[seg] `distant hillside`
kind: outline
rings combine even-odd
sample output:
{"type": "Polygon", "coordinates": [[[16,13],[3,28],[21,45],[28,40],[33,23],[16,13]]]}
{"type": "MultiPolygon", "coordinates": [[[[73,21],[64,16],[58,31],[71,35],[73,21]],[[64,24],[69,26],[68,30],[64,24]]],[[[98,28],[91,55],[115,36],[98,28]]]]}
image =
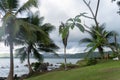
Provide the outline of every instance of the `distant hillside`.
{"type": "MultiPolygon", "coordinates": [[[[66,54],[66,57],[69,58],[85,58],[87,55],[87,53],[76,53],[74,54],[66,54]]],[[[43,54],[44,58],[64,58],[64,54],[58,54],[58,56],[57,56],[53,54],[43,54]]],[[[100,57],[100,54],[98,52],[94,52],[94,53],[89,55],[88,57],[100,57]]],[[[104,52],[107,53],[111,54],[110,50],[109,52],[104,52]]]]}
{"type": "MultiPolygon", "coordinates": [[[[76,53],[74,54],[66,54],[66,57],[69,58],[85,58],[87,55],[87,53],[76,53]]],[[[45,53],[47,54],[42,54],[44,58],[64,58],[64,54],[60,54],[56,55],[55,54],[51,54],[47,53],[49,54],[45,53]]],[[[97,52],[93,52],[95,53],[89,55],[89,57],[99,57],[101,55],[97,52]]],[[[0,54],[0,58],[9,58],[9,54],[5,55],[7,54],[0,54]]],[[[105,52],[111,54],[110,50],[109,52],[105,52]]],[[[15,54],[14,57],[16,57],[15,54]]]]}
{"type": "MultiPolygon", "coordinates": [[[[77,53],[75,54],[66,54],[66,57],[69,58],[82,58],[86,57],[86,53],[77,53]]],[[[64,58],[64,54],[58,54],[58,56],[53,54],[43,54],[44,58],[64,58]]],[[[92,57],[100,56],[97,54],[99,53],[94,53],[94,55],[89,55],[92,57]]]]}

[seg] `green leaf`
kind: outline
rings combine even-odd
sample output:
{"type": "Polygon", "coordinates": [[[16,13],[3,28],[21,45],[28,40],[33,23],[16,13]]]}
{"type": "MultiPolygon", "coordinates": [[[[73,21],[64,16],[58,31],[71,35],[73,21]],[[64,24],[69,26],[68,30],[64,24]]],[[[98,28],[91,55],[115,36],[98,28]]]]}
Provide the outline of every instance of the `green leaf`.
{"type": "Polygon", "coordinates": [[[69,22],[70,21],[71,22],[75,21],[71,18],[66,21],[69,22]]]}
{"type": "Polygon", "coordinates": [[[75,24],[79,29],[80,31],[84,32],[85,29],[84,28],[81,24],[77,23],[75,24]]]}
{"type": "Polygon", "coordinates": [[[66,38],[69,32],[69,27],[67,27],[63,29],[62,35],[62,39],[66,38]]]}
{"type": "Polygon", "coordinates": [[[72,30],[74,27],[75,23],[68,23],[68,25],[67,23],[68,27],[70,27],[72,30]]]}
{"type": "Polygon", "coordinates": [[[96,45],[94,43],[90,43],[86,46],[88,47],[92,47],[96,45]]]}
{"type": "Polygon", "coordinates": [[[77,18],[78,18],[82,15],[78,15],[76,16],[74,17],[77,18]]]}
{"type": "Polygon", "coordinates": [[[83,12],[85,13],[80,13],[80,16],[83,16],[88,13],[83,12]]]}
{"type": "Polygon", "coordinates": [[[77,18],[75,18],[75,21],[81,23],[81,19],[77,18]]]}

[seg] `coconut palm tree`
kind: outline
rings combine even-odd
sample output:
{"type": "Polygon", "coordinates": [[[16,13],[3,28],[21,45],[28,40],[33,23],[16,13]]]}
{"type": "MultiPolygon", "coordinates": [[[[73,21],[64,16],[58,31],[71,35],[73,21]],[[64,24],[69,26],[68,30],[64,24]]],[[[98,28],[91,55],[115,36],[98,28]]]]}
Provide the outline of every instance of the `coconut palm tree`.
{"type": "Polygon", "coordinates": [[[22,37],[23,35],[23,40],[21,39],[23,41],[24,40],[23,44],[24,43],[23,47],[16,50],[17,56],[20,57],[21,62],[25,61],[26,57],[28,62],[29,73],[30,75],[33,71],[33,70],[30,64],[30,57],[32,53],[33,57],[39,61],[43,61],[43,58],[41,54],[40,53],[41,51],[44,52],[42,51],[46,52],[50,52],[55,53],[55,50],[58,49],[58,48],[51,39],[50,40],[49,34],[54,28],[54,26],[48,23],[47,23],[43,25],[42,26],[43,17],[40,17],[40,19],[38,14],[37,14],[38,12],[34,14],[32,12],[31,14],[28,18],[24,19],[26,21],[35,25],[36,25],[48,35],[46,36],[43,35],[37,31],[36,33],[35,31],[36,38],[32,40],[32,41],[27,38],[26,39],[23,34],[22,37]]]}
{"type": "MultiPolygon", "coordinates": [[[[20,30],[21,27],[23,29],[30,34],[32,34],[32,33],[27,26],[31,26],[30,24],[23,21],[17,18],[17,14],[27,11],[30,11],[28,10],[32,7],[31,6],[37,7],[37,0],[29,0],[26,2],[21,6],[17,5],[19,4],[19,1],[17,0],[1,0],[0,3],[0,9],[2,12],[2,14],[4,14],[2,19],[3,21],[2,27],[4,27],[5,35],[4,40],[5,38],[5,45],[9,45],[10,47],[10,70],[7,80],[14,80],[13,78],[14,70],[13,55],[14,41],[16,37],[17,32],[20,30]]],[[[31,30],[36,30],[36,29],[32,27],[31,30]]]]}
{"type": "Polygon", "coordinates": [[[113,36],[113,31],[109,31],[111,32],[105,30],[104,24],[102,25],[99,26],[101,27],[97,27],[93,25],[90,29],[89,27],[90,30],[86,30],[91,37],[89,38],[85,38],[79,41],[81,42],[88,43],[86,50],[89,49],[88,53],[90,53],[95,52],[93,51],[97,48],[101,56],[102,59],[104,56],[104,51],[103,47],[108,46],[106,47],[110,47],[110,41],[109,43],[110,40],[113,36]]]}

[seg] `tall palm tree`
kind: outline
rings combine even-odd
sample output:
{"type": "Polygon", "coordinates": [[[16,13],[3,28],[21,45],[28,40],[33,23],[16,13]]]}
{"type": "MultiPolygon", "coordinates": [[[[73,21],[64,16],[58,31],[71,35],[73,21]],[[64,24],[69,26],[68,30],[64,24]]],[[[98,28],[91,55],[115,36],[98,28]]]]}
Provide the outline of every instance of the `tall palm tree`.
{"type": "MultiPolygon", "coordinates": [[[[0,3],[0,9],[4,15],[3,16],[3,22],[2,26],[4,27],[5,33],[5,37],[3,38],[7,39],[5,41],[5,45],[9,45],[10,47],[10,70],[7,80],[14,80],[13,78],[14,70],[13,55],[13,51],[14,41],[17,33],[20,29],[21,28],[23,29],[30,34],[33,34],[29,32],[31,32],[29,29],[29,28],[26,28],[28,25],[31,26],[30,24],[23,21],[17,18],[17,14],[20,13],[24,12],[29,10],[31,6],[37,7],[37,0],[29,0],[20,7],[19,7],[18,3],[19,5],[19,1],[17,0],[1,0],[0,3]]],[[[36,30],[32,28],[31,28],[32,30],[36,30]]]]}
{"type": "MultiPolygon", "coordinates": [[[[48,35],[46,36],[45,36],[39,33],[40,32],[35,32],[36,38],[32,40],[32,41],[27,38],[24,37],[24,35],[23,35],[23,39],[26,40],[22,43],[24,43],[23,47],[16,50],[18,58],[19,56],[22,63],[27,57],[28,64],[29,72],[30,75],[33,71],[33,70],[30,64],[30,55],[32,54],[34,58],[38,60],[39,61],[43,61],[43,58],[41,54],[40,55],[40,51],[48,52],[52,52],[55,53],[55,50],[59,48],[53,43],[54,42],[50,39],[49,35],[49,31],[50,33],[54,28],[54,26],[48,23],[47,23],[43,25],[42,26],[43,17],[40,17],[39,19],[39,15],[35,13],[36,14],[31,14],[28,18],[24,19],[26,21],[35,25],[36,25],[41,29],[48,35]]],[[[22,38],[21,40],[23,41],[22,38]]]]}
{"type": "Polygon", "coordinates": [[[65,61],[65,70],[67,70],[67,67],[66,62],[67,64],[66,59],[66,52],[67,42],[69,34],[69,29],[71,29],[69,28],[74,29],[74,27],[77,27],[81,32],[85,32],[83,31],[85,30],[81,23],[81,19],[79,18],[85,13],[78,15],[73,18],[68,19],[66,22],[66,23],[61,22],[61,25],[59,27],[59,34],[63,35],[62,36],[62,41],[64,45],[64,49],[65,61]]]}
{"type": "Polygon", "coordinates": [[[95,52],[93,51],[97,48],[101,56],[102,59],[104,56],[104,51],[103,47],[107,46],[108,47],[110,43],[109,40],[113,37],[113,33],[111,30],[110,32],[105,30],[104,24],[102,25],[100,25],[100,27],[93,26],[90,28],[89,29],[91,30],[86,30],[91,37],[89,38],[85,38],[81,40],[81,42],[90,43],[88,44],[86,49],[90,48],[91,49],[87,52],[90,53],[95,52]]]}
{"type": "Polygon", "coordinates": [[[67,42],[69,34],[69,28],[67,24],[61,23],[60,27],[59,28],[59,33],[64,32],[66,34],[65,37],[62,38],[62,40],[64,47],[64,54],[65,66],[65,70],[67,70],[67,66],[66,53],[67,42]]]}

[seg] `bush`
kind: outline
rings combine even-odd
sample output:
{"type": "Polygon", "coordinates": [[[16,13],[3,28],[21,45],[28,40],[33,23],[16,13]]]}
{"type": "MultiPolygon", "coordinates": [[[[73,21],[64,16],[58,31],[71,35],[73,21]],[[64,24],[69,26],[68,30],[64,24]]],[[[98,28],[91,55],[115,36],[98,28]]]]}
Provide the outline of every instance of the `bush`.
{"type": "Polygon", "coordinates": [[[78,67],[82,67],[86,66],[88,61],[86,60],[80,60],[75,63],[78,65],[80,66],[78,67]]]}
{"type": "Polygon", "coordinates": [[[89,58],[91,59],[88,59],[87,64],[88,66],[97,64],[97,59],[93,58],[89,58]]]}
{"type": "MultiPolygon", "coordinates": [[[[70,69],[79,67],[79,65],[70,63],[65,64],[67,65],[67,68],[70,69]]],[[[64,69],[65,65],[64,63],[61,63],[61,64],[60,68],[64,69]]]]}
{"type": "Polygon", "coordinates": [[[33,66],[32,64],[33,68],[34,71],[38,71],[42,72],[47,71],[47,65],[48,67],[49,63],[47,63],[35,62],[34,64],[33,62],[33,66]]]}

